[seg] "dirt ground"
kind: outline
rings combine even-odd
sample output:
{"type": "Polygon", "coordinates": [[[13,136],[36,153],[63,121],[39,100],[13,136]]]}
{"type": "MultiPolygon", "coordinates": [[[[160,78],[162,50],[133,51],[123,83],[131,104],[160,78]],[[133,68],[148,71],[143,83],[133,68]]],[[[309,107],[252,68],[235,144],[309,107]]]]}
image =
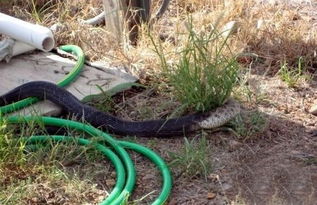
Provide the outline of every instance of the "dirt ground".
{"type": "MultiPolygon", "coordinates": [[[[312,205],[317,203],[317,117],[307,112],[317,98],[316,88],[317,84],[316,78],[295,88],[290,88],[275,75],[269,74],[266,69],[270,69],[259,65],[253,67],[247,84],[259,98],[252,103],[243,103],[243,113],[258,111],[265,116],[266,121],[265,130],[252,139],[242,142],[233,134],[229,132],[205,133],[208,140],[212,145],[212,156],[214,171],[207,180],[194,178],[189,181],[181,177],[174,179],[174,188],[168,204],[291,204],[297,205],[302,204],[312,205]]],[[[274,1],[278,3],[285,2],[298,11],[303,18],[310,18],[312,28],[317,25],[316,17],[317,1],[274,1]]],[[[183,139],[156,139],[157,143],[154,149],[164,157],[168,150],[175,149],[177,145],[183,144],[183,139]]],[[[150,172],[147,167],[145,170],[141,169],[141,176],[147,179],[150,172]]],[[[147,144],[147,140],[138,141],[147,144]]],[[[146,180],[141,183],[147,184],[146,180]]]]}
{"type": "MultiPolygon", "coordinates": [[[[172,195],[168,204],[279,204],[310,205],[317,204],[317,117],[307,112],[317,98],[316,88],[317,84],[316,78],[308,83],[304,83],[296,88],[290,88],[275,75],[269,74],[262,65],[253,66],[248,84],[253,91],[260,97],[252,103],[243,103],[243,113],[258,111],[266,117],[266,126],[265,130],[252,139],[242,142],[233,134],[229,132],[206,133],[207,139],[212,145],[212,155],[214,171],[207,180],[193,178],[190,182],[182,177],[174,179],[174,186],[172,195]]],[[[285,2],[298,11],[303,18],[310,18],[312,27],[317,26],[317,1],[274,1],[279,2],[285,2]]],[[[165,156],[165,150],[175,149],[177,145],[183,143],[183,139],[157,139],[155,150],[165,156]]],[[[147,171],[142,169],[141,174],[147,171]]],[[[145,144],[147,140],[142,140],[145,144]]]]}
{"type": "MultiPolygon", "coordinates": [[[[266,96],[255,104],[243,104],[242,114],[256,111],[265,116],[266,122],[265,129],[255,137],[243,142],[230,132],[203,133],[211,145],[212,153],[211,157],[214,170],[206,180],[202,177],[193,177],[189,180],[174,172],[174,184],[173,191],[168,204],[310,204],[315,204],[317,200],[317,164],[316,160],[317,150],[317,131],[316,127],[317,117],[309,114],[308,110],[317,96],[316,91],[316,81],[293,89],[288,88],[278,77],[267,77],[259,75],[251,75],[250,81],[261,82],[256,89],[266,96]]],[[[154,169],[149,169],[149,164],[144,164],[144,158],[136,158],[139,174],[138,187],[135,191],[135,197],[151,192],[157,185],[154,169]]],[[[168,154],[171,150],[178,150],[184,143],[183,138],[175,138],[173,139],[149,139],[136,139],[139,143],[147,145],[155,150],[167,161],[171,160],[168,154]]],[[[198,132],[191,137],[202,136],[198,132]]]]}

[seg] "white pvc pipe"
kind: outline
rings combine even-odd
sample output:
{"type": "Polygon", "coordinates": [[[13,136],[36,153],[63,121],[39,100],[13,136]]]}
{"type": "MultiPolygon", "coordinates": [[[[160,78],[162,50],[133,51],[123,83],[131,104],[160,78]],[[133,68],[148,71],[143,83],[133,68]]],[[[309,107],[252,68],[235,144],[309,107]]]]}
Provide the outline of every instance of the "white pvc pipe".
{"type": "Polygon", "coordinates": [[[12,38],[23,42],[43,51],[49,51],[53,49],[55,45],[53,34],[50,29],[36,24],[32,24],[28,22],[18,19],[2,13],[0,13],[0,33],[4,34],[12,38]]]}

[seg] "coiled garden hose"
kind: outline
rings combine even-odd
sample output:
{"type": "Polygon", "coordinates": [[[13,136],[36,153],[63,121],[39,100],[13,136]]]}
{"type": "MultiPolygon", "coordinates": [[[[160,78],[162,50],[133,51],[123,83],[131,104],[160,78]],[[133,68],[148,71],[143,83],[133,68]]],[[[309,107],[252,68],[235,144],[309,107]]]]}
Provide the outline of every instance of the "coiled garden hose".
{"type": "MultiPolygon", "coordinates": [[[[69,129],[73,129],[87,134],[94,138],[98,139],[98,143],[87,139],[65,136],[59,136],[55,135],[51,136],[32,136],[28,138],[23,138],[27,144],[37,147],[37,143],[44,143],[50,140],[59,142],[62,141],[74,141],[81,145],[90,146],[97,150],[110,159],[114,166],[117,174],[116,184],[107,198],[100,203],[101,205],[116,204],[121,204],[127,201],[134,188],[136,179],[136,172],[132,161],[125,149],[130,149],[143,155],[153,162],[160,170],[163,180],[162,189],[160,194],[152,204],[157,205],[164,204],[170,194],[172,186],[172,178],[168,167],[161,157],[151,150],[143,146],[134,143],[123,141],[117,141],[105,132],[86,124],[69,120],[50,117],[24,116],[15,116],[5,117],[4,114],[18,110],[39,101],[35,98],[28,98],[21,101],[8,105],[0,107],[0,119],[10,124],[15,124],[33,122],[37,122],[49,126],[65,127],[69,129]],[[104,147],[104,143],[111,148],[104,147]]],[[[67,52],[72,52],[79,58],[73,69],[62,81],[58,82],[58,85],[62,86],[66,86],[76,78],[82,69],[84,64],[84,55],[82,51],[79,47],[71,45],[66,46],[62,46],[61,49],[67,52]]]]}

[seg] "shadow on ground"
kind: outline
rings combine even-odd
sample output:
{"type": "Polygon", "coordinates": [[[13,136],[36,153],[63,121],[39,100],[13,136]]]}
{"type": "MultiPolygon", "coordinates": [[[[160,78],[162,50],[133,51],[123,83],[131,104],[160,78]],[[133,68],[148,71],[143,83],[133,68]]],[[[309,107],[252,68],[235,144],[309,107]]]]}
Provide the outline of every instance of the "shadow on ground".
{"type": "MultiPolygon", "coordinates": [[[[317,94],[312,86],[307,85],[294,89],[290,89],[277,77],[266,77],[253,75],[254,80],[258,82],[262,81],[261,92],[265,93],[265,98],[257,102],[242,103],[243,107],[243,113],[255,112],[263,116],[266,121],[264,130],[246,138],[229,132],[204,132],[212,150],[212,157],[214,173],[205,180],[204,176],[190,178],[178,177],[173,166],[172,170],[174,174],[174,189],[168,204],[227,204],[233,201],[245,204],[302,204],[313,205],[317,200],[317,138],[315,134],[317,130],[317,117],[312,115],[307,111],[314,99],[317,99],[317,94]]],[[[139,138],[135,140],[154,149],[165,159],[170,162],[169,152],[180,150],[184,143],[183,137],[176,137],[172,139],[157,139],[139,138]]],[[[159,188],[158,179],[159,175],[153,177],[154,169],[149,169],[148,165],[141,158],[139,162],[144,168],[139,169],[140,179],[144,179],[142,191],[136,188],[134,197],[138,197],[150,192],[159,188]]],[[[202,133],[197,133],[187,138],[202,137],[202,133]]]]}
{"type": "MultiPolygon", "coordinates": [[[[170,198],[169,204],[226,204],[239,201],[243,204],[304,204],[313,205],[317,200],[317,137],[312,135],[313,130],[308,130],[305,126],[287,119],[271,115],[267,115],[268,125],[265,131],[260,134],[251,142],[243,142],[234,148],[232,148],[229,142],[237,138],[232,133],[222,132],[207,134],[207,138],[211,144],[213,162],[214,172],[206,181],[203,177],[194,177],[190,179],[182,177],[176,177],[175,168],[171,167],[174,174],[174,186],[172,194],[170,198]],[[212,198],[210,193],[215,194],[212,198]]],[[[135,189],[135,196],[136,198],[159,188],[158,178],[153,176],[154,168],[149,169],[150,165],[144,164],[144,158],[137,162],[142,165],[139,171],[141,189],[135,189]]],[[[173,139],[154,139],[149,141],[149,139],[138,139],[137,141],[149,145],[169,161],[168,152],[179,150],[184,143],[183,138],[177,138],[173,139]]]]}

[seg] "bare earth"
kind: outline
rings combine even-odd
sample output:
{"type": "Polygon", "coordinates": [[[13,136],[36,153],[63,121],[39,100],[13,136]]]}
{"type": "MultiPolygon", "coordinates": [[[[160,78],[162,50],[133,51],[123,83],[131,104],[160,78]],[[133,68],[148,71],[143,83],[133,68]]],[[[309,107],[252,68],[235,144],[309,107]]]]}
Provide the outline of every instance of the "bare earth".
{"type": "MultiPolygon", "coordinates": [[[[243,113],[258,111],[266,117],[266,129],[254,138],[241,142],[234,134],[227,132],[207,133],[207,138],[211,143],[213,151],[212,160],[215,168],[214,173],[208,177],[207,181],[201,177],[197,179],[193,178],[189,181],[181,177],[174,179],[174,189],[169,204],[277,204],[312,205],[317,204],[317,117],[307,112],[317,98],[316,88],[317,84],[316,78],[308,83],[304,83],[294,89],[290,88],[275,75],[266,75],[266,68],[260,67],[253,67],[253,72],[248,82],[251,89],[262,98],[251,103],[243,103],[243,113]]],[[[310,18],[311,26],[316,26],[316,15],[317,1],[294,1],[290,2],[284,1],[300,11],[303,18],[310,18]]],[[[183,144],[183,139],[157,139],[154,148],[159,153],[168,160],[167,152],[171,150],[177,150],[177,145],[183,144]]],[[[140,171],[145,179],[142,183],[147,184],[147,180],[152,171],[147,168],[140,171]]],[[[152,186],[147,188],[148,192],[153,190],[152,186]]],[[[146,144],[147,140],[137,140],[146,144]]],[[[135,194],[138,195],[138,189],[135,194]]]]}
{"type": "MultiPolygon", "coordinates": [[[[189,180],[182,177],[177,178],[178,174],[174,172],[174,189],[169,204],[238,204],[239,200],[243,204],[315,204],[317,200],[317,131],[316,127],[317,117],[309,114],[307,110],[317,96],[315,90],[316,84],[308,84],[296,89],[290,89],[276,77],[262,77],[258,75],[252,75],[250,79],[261,83],[259,89],[266,94],[262,101],[258,102],[256,108],[244,103],[243,113],[258,111],[266,117],[266,129],[253,138],[243,142],[230,132],[204,133],[211,145],[214,171],[206,180],[202,177],[194,177],[189,180]]],[[[159,188],[154,168],[149,170],[148,164],[144,164],[144,158],[136,158],[139,175],[138,187],[135,191],[136,198],[159,188]]],[[[178,150],[184,143],[183,138],[175,138],[173,139],[137,139],[138,142],[151,147],[159,153],[168,161],[170,160],[168,152],[178,150]]],[[[193,136],[201,136],[201,133],[193,136]]]]}

